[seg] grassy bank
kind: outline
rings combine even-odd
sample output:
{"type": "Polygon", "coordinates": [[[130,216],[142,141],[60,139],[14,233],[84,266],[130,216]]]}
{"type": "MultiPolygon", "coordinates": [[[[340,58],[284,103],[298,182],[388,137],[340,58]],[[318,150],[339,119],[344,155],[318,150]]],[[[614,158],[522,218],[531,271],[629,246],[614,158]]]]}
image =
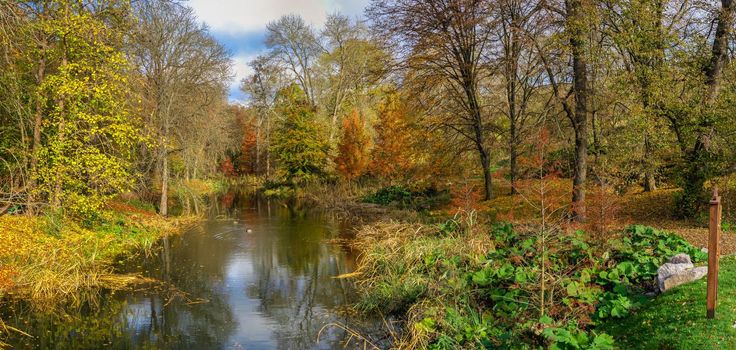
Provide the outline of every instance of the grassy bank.
{"type": "Polygon", "coordinates": [[[634,226],[603,242],[592,240],[584,232],[544,231],[537,227],[488,226],[477,223],[471,214],[437,225],[381,223],[364,227],[359,234],[357,244],[364,253],[360,261],[360,282],[362,294],[359,306],[363,311],[393,314],[406,321],[394,348],[464,349],[495,348],[613,349],[620,344],[600,326],[608,322],[615,323],[625,319],[637,308],[647,303],[644,293],[651,290],[657,267],[669,257],[679,252],[689,253],[697,261],[703,261],[705,255],[678,236],[641,226],[634,226]]]}
{"type": "Polygon", "coordinates": [[[126,278],[117,278],[113,272],[113,266],[130,255],[149,252],[155,243],[165,235],[174,233],[185,224],[196,218],[190,217],[171,219],[163,218],[150,211],[121,203],[113,203],[108,213],[93,223],[82,223],[50,214],[39,216],[13,215],[0,216],[3,243],[0,247],[0,297],[6,296],[29,299],[40,304],[62,300],[74,299],[77,292],[98,287],[117,287],[127,282],[126,278]]]}

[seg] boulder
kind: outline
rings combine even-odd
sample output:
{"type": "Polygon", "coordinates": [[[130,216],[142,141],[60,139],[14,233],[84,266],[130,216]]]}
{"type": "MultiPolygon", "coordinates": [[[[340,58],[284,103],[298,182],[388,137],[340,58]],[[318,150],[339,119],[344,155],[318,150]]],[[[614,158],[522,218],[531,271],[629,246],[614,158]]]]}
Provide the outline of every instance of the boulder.
{"type": "Polygon", "coordinates": [[[681,253],[674,256],[669,259],[668,263],[675,264],[693,264],[689,255],[684,253],[681,253]]]}
{"type": "Polygon", "coordinates": [[[673,276],[693,268],[693,264],[691,263],[676,264],[670,263],[664,263],[657,271],[657,284],[660,292],[665,292],[665,281],[673,276]]]}
{"type": "Polygon", "coordinates": [[[707,275],[708,271],[707,265],[686,270],[680,273],[674,275],[664,280],[663,287],[661,290],[663,292],[684,284],[698,280],[702,278],[707,275]]]}

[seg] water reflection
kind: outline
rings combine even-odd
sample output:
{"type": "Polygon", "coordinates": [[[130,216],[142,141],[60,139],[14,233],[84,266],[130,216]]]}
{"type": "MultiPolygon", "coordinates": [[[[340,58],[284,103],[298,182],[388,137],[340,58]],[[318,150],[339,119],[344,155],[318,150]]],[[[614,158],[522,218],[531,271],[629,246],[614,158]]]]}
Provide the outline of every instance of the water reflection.
{"type": "Polygon", "coordinates": [[[25,347],[56,348],[93,348],[240,349],[343,349],[348,336],[338,328],[331,328],[322,335],[320,343],[316,342],[317,333],[326,324],[333,322],[354,325],[359,321],[340,309],[353,302],[354,292],[351,281],[332,277],[354,270],[354,254],[345,247],[327,241],[341,233],[340,224],[309,212],[296,210],[278,203],[231,195],[215,202],[212,218],[184,234],[162,242],[161,254],[136,263],[129,269],[168,282],[159,288],[119,293],[103,292],[94,308],[90,302],[76,309],[67,309],[64,315],[34,311],[21,303],[5,309],[2,316],[11,324],[32,334],[34,339],[22,337],[10,339],[11,343],[25,347]]]}

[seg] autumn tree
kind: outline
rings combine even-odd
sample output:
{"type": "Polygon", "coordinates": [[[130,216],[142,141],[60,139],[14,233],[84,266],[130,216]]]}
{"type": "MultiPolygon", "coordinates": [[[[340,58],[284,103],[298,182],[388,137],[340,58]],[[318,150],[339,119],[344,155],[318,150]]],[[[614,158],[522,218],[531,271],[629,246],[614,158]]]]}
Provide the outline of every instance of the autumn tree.
{"type": "Polygon", "coordinates": [[[126,1],[113,1],[95,5],[85,2],[63,1],[1,1],[0,6],[0,90],[4,92],[0,98],[0,177],[3,183],[0,192],[9,191],[7,200],[0,195],[0,215],[10,204],[19,204],[23,197],[26,210],[32,212],[50,201],[55,207],[66,206],[73,212],[94,211],[99,208],[103,199],[122,190],[129,179],[127,153],[126,132],[136,129],[136,120],[127,103],[127,62],[121,50],[128,22],[126,1]],[[104,163],[110,163],[110,172],[103,172],[104,163]],[[76,181],[73,185],[64,182],[68,179],[76,181]],[[120,166],[118,175],[112,169],[120,166]]]}
{"type": "Polygon", "coordinates": [[[597,18],[596,13],[597,8],[593,2],[588,0],[567,0],[560,4],[544,2],[540,4],[547,10],[548,26],[546,32],[557,32],[565,37],[563,42],[548,37],[534,38],[534,44],[540,55],[553,95],[558,101],[573,130],[574,138],[571,219],[577,221],[585,221],[585,190],[588,168],[588,153],[590,113],[590,98],[589,64],[591,32],[594,28],[593,23],[597,18]],[[561,26],[552,25],[560,22],[561,26]],[[566,81],[570,81],[569,87],[566,81]]]}
{"type": "Polygon", "coordinates": [[[350,116],[343,120],[343,136],[338,147],[339,154],[335,161],[337,169],[349,182],[363,174],[368,164],[368,153],[370,145],[370,139],[366,133],[363,119],[357,109],[354,109],[350,116]]]}
{"type": "Polygon", "coordinates": [[[479,158],[484,181],[484,200],[492,199],[491,153],[488,142],[488,115],[481,94],[481,82],[489,73],[486,60],[492,30],[491,1],[475,0],[442,1],[436,0],[399,0],[377,1],[372,2],[367,12],[375,31],[392,44],[403,64],[413,72],[411,77],[423,81],[417,85],[426,86],[425,93],[434,93],[432,99],[438,108],[436,112],[444,117],[435,120],[445,130],[469,141],[479,158]]]}
{"type": "Polygon", "coordinates": [[[589,22],[590,12],[586,13],[586,8],[589,12],[591,7],[584,7],[584,0],[566,0],[565,5],[565,30],[568,35],[572,59],[573,83],[572,91],[575,103],[574,112],[570,119],[575,133],[575,150],[573,180],[572,207],[572,219],[578,221],[585,221],[585,189],[587,174],[589,108],[588,99],[589,95],[588,66],[587,58],[589,22]]]}
{"type": "Polygon", "coordinates": [[[48,118],[43,130],[47,137],[38,151],[38,192],[49,201],[53,208],[66,208],[77,214],[89,215],[99,211],[105,200],[130,188],[132,159],[134,147],[141,138],[139,120],[131,114],[127,99],[130,94],[125,73],[129,67],[124,55],[110,44],[118,42],[118,32],[107,27],[106,23],[93,17],[88,9],[76,2],[60,2],[57,14],[44,26],[58,43],[54,51],[61,59],[54,72],[45,76],[38,90],[48,118]]]}
{"type": "Polygon", "coordinates": [[[314,63],[323,51],[314,29],[305,22],[303,18],[296,15],[286,15],[268,24],[265,43],[269,50],[270,57],[284,67],[292,74],[310,106],[314,108],[317,102],[317,93],[315,85],[314,63]]]}
{"type": "Polygon", "coordinates": [[[723,99],[722,83],[726,66],[729,60],[728,47],[733,31],[736,4],[731,0],[722,0],[720,6],[714,10],[716,27],[712,38],[709,54],[697,71],[690,75],[701,78],[695,81],[693,100],[687,101],[674,99],[665,113],[677,137],[683,158],[681,166],[680,184],[683,190],[678,200],[678,215],[684,217],[692,217],[707,199],[704,187],[705,182],[714,177],[730,174],[736,169],[736,165],[727,154],[734,151],[726,135],[732,131],[733,121],[731,117],[734,107],[729,100],[733,98],[733,90],[726,91],[727,96],[723,99]],[[683,105],[683,103],[693,103],[689,105],[683,105]]]}
{"type": "Polygon", "coordinates": [[[283,69],[268,56],[260,56],[248,63],[254,72],[241,81],[240,89],[249,97],[249,104],[250,109],[255,115],[255,121],[253,126],[255,127],[255,159],[256,169],[259,171],[265,170],[266,179],[271,177],[271,156],[269,150],[271,142],[272,127],[278,116],[275,110],[275,104],[278,91],[282,89],[286,79],[285,80],[283,69]]]}
{"type": "Polygon", "coordinates": [[[254,121],[255,118],[249,118],[244,115],[241,118],[241,125],[243,132],[243,136],[240,147],[239,171],[246,174],[255,174],[259,169],[259,146],[256,123],[254,121]]]}
{"type": "Polygon", "coordinates": [[[315,69],[320,78],[320,109],[330,122],[330,139],[331,143],[339,136],[340,122],[339,118],[358,106],[362,102],[368,100],[368,92],[379,83],[385,73],[389,57],[381,47],[371,40],[364,25],[359,22],[353,22],[346,16],[339,14],[333,14],[328,17],[321,35],[325,50],[320,56],[315,69]]]}
{"type": "Polygon", "coordinates": [[[369,170],[371,174],[385,179],[394,180],[407,178],[413,166],[412,153],[413,136],[407,115],[408,111],[398,92],[389,90],[378,106],[378,119],[374,127],[376,133],[370,159],[369,170]]]}
{"type": "MultiPolygon", "coordinates": [[[[28,102],[36,96],[34,83],[29,83],[35,55],[28,54],[27,50],[34,45],[30,33],[33,26],[19,3],[0,0],[0,91],[5,91],[0,96],[0,161],[0,215],[14,204],[21,202],[28,193],[35,185],[30,177],[29,163],[34,161],[34,168],[37,160],[29,149],[31,141],[33,103],[28,102]],[[18,52],[27,52],[18,59],[18,52]]],[[[30,204],[34,201],[29,197],[25,201],[30,204]]],[[[36,147],[40,146],[40,134],[36,147]]]]}
{"type": "Polygon", "coordinates": [[[504,0],[498,2],[496,10],[499,18],[498,24],[499,59],[499,73],[504,85],[505,98],[498,108],[508,121],[509,174],[512,194],[517,193],[516,181],[519,176],[518,158],[524,139],[529,136],[529,126],[546,108],[544,104],[534,106],[534,99],[540,95],[540,89],[543,85],[544,75],[540,58],[532,43],[531,37],[542,36],[546,25],[542,24],[545,20],[540,6],[534,2],[514,0],[504,0]]]}
{"type": "Polygon", "coordinates": [[[277,112],[283,119],[277,127],[271,145],[271,150],[283,176],[288,182],[293,184],[314,179],[326,172],[328,167],[330,147],[322,125],[316,120],[314,110],[310,105],[303,91],[294,84],[281,90],[277,99],[277,112]]]}

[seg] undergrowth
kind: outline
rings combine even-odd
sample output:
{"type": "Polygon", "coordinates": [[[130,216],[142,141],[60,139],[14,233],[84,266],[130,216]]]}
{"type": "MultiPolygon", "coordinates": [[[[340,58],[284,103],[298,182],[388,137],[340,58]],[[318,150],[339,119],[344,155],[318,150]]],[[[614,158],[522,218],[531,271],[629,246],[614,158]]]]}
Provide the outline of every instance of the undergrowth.
{"type": "Polygon", "coordinates": [[[362,296],[358,306],[362,311],[393,314],[406,319],[405,332],[395,344],[394,348],[465,349],[535,349],[540,348],[563,349],[615,349],[614,339],[597,328],[602,322],[625,317],[647,299],[642,294],[652,288],[656,268],[668,258],[681,252],[690,254],[695,262],[704,261],[704,254],[677,236],[642,226],[631,226],[613,239],[604,242],[593,240],[583,232],[546,231],[532,226],[514,228],[509,223],[490,227],[477,224],[471,212],[439,225],[381,223],[363,227],[356,243],[364,253],[360,260],[362,296]]]}
{"type": "Polygon", "coordinates": [[[449,203],[452,199],[449,191],[445,190],[440,190],[432,186],[417,189],[413,189],[406,186],[398,185],[394,185],[381,188],[367,195],[363,198],[363,202],[396,207],[402,209],[424,210],[435,209],[441,207],[449,203]]]}

